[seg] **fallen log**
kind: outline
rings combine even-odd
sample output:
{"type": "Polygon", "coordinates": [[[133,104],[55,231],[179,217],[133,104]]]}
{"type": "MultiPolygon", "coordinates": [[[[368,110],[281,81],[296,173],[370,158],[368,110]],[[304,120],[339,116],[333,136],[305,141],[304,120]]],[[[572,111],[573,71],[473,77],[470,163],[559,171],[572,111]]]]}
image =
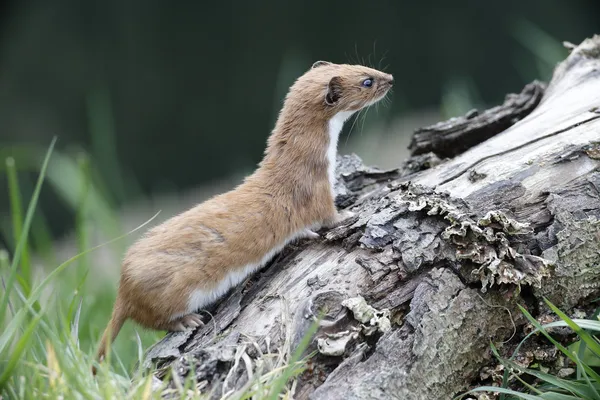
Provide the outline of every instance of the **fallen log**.
{"type": "Polygon", "coordinates": [[[147,352],[145,366],[157,365],[155,376],[175,386],[193,371],[198,389],[214,398],[240,393],[257,374],[265,374],[286,362],[321,314],[318,329],[305,353],[316,352],[305,371],[288,387],[295,399],[445,399],[464,391],[483,365],[491,359],[490,340],[500,346],[525,324],[515,305],[522,304],[536,314],[544,296],[567,311],[600,293],[600,35],[575,47],[567,59],[558,65],[549,86],[533,83],[519,95],[507,98],[510,104],[418,131],[412,144],[414,156],[397,170],[384,171],[364,166],[355,155],[338,158],[337,204],[353,211],[356,216],[335,229],[320,232],[323,240],[305,241],[289,246],[271,263],[209,310],[206,325],[194,332],[171,333],[147,352]]]}

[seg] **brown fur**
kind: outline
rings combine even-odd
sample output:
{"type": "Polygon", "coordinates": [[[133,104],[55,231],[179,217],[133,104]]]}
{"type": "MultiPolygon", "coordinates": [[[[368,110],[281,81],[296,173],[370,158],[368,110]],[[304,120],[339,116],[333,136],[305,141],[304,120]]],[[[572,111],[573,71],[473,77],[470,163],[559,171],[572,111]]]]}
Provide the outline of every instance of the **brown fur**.
{"type": "Polygon", "coordinates": [[[366,67],[318,62],[296,81],[289,91],[259,168],[239,186],[233,190],[210,199],[152,229],[128,250],[124,260],[118,293],[112,317],[100,344],[98,358],[103,359],[109,339],[113,341],[126,319],[132,319],[145,327],[160,330],[177,330],[198,324],[183,317],[173,320],[173,316],[185,314],[191,293],[196,289],[211,290],[231,271],[259,261],[268,253],[296,233],[304,229],[334,223],[339,217],[332,197],[328,173],[327,151],[329,143],[328,124],[330,119],[340,111],[356,111],[381,99],[387,92],[393,81],[392,76],[366,67]],[[374,77],[374,85],[370,88],[361,86],[362,80],[374,77]]]}

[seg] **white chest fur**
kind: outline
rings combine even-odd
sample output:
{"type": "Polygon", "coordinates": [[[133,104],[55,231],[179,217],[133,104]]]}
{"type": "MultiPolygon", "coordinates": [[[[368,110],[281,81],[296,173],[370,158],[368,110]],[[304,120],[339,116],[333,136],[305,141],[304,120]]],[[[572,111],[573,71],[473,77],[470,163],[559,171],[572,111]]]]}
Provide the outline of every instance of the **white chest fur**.
{"type": "Polygon", "coordinates": [[[328,174],[332,196],[335,197],[334,191],[335,181],[335,174],[337,150],[339,136],[345,122],[354,112],[352,111],[347,111],[336,114],[329,122],[329,145],[327,150],[328,170],[328,174]]]}

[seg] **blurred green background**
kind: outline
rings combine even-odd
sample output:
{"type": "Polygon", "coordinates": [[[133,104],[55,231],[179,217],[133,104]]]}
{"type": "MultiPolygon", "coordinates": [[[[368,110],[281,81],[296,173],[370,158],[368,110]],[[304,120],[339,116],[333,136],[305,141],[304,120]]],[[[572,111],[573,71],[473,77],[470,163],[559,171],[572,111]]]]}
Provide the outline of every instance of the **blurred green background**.
{"type": "MultiPolygon", "coordinates": [[[[93,170],[106,182],[109,198],[118,206],[149,194],[179,191],[252,169],[261,158],[266,139],[288,86],[318,58],[338,62],[359,62],[387,68],[397,81],[391,108],[370,113],[365,125],[390,122],[393,118],[435,109],[457,114],[465,101],[493,105],[534,78],[546,78],[554,62],[565,55],[559,41],[568,40],[576,43],[600,29],[600,3],[596,0],[518,0],[493,1],[471,0],[413,2],[395,1],[299,1],[221,2],[115,1],[5,1],[0,18],[0,141],[2,148],[18,145],[47,147],[53,135],[59,136],[58,149],[68,153],[84,151],[91,156],[93,170]]],[[[53,234],[61,235],[73,227],[74,214],[47,190],[41,202],[53,234]]],[[[0,196],[0,211],[7,208],[6,196],[0,196]]],[[[392,130],[387,135],[407,135],[411,132],[392,130]]]]}
{"type": "MultiPolygon", "coordinates": [[[[9,201],[7,172],[15,162],[23,208],[31,195],[43,156],[53,136],[59,137],[30,234],[34,274],[43,272],[79,251],[122,234],[162,210],[159,221],[239,182],[261,159],[265,144],[289,85],[318,59],[342,63],[363,63],[393,73],[396,83],[391,106],[370,111],[365,119],[356,123],[349,137],[350,122],[340,143],[340,153],[357,152],[367,163],[387,167],[399,165],[407,154],[405,149],[413,129],[480,107],[495,105],[533,79],[548,80],[555,64],[567,55],[562,40],[578,43],[600,30],[600,4],[599,0],[410,1],[336,1],[182,2],[127,0],[82,1],[68,0],[12,0],[0,4],[0,195],[0,247],[12,254],[16,244],[14,202],[9,201]]],[[[134,235],[80,260],[54,289],[70,300],[82,296],[86,344],[92,347],[110,313],[119,269],[119,261],[134,235]]],[[[145,345],[156,337],[146,336],[145,345]]],[[[124,338],[119,346],[129,346],[124,338]]]]}

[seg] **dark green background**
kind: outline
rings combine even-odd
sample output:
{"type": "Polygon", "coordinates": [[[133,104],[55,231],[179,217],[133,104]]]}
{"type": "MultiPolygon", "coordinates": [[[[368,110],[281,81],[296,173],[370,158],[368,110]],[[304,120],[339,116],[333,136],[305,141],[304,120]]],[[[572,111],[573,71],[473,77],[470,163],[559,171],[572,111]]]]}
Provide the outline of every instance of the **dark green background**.
{"type": "MultiPolygon", "coordinates": [[[[19,144],[47,146],[54,134],[59,136],[58,149],[68,152],[83,148],[92,155],[93,169],[108,181],[112,197],[117,205],[152,192],[180,190],[245,169],[251,169],[259,160],[286,88],[318,58],[338,62],[364,62],[373,66],[388,65],[387,71],[395,75],[395,94],[388,118],[439,105],[443,85],[457,77],[467,77],[473,82],[484,104],[500,103],[506,93],[519,91],[525,83],[540,76],[540,55],[555,56],[556,48],[546,48],[536,35],[546,33],[558,43],[564,39],[576,43],[600,31],[600,4],[599,0],[411,1],[176,1],[108,0],[104,1],[42,0],[4,2],[0,11],[0,146],[19,144]],[[90,110],[96,110],[96,118],[90,126],[90,110]]],[[[43,209],[55,233],[61,233],[72,226],[72,215],[48,190],[43,196],[43,209]]],[[[0,195],[0,209],[6,218],[7,198],[0,195]]],[[[6,183],[3,176],[0,180],[3,194],[6,183]]]]}

